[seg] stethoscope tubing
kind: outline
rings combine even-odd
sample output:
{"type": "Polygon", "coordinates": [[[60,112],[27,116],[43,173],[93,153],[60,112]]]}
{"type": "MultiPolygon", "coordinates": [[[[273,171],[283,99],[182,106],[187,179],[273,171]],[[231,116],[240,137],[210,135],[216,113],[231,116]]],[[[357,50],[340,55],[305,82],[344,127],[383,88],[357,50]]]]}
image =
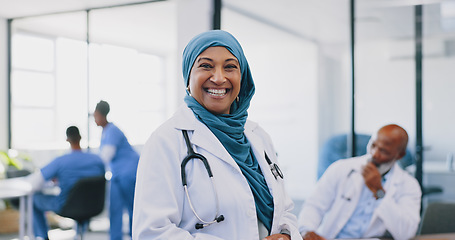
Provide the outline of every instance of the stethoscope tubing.
{"type": "Polygon", "coordinates": [[[192,159],[198,159],[202,161],[207,171],[209,177],[213,179],[213,175],[211,169],[211,168],[206,158],[202,155],[198,153],[195,153],[191,145],[191,143],[189,139],[188,134],[186,130],[182,130],[182,132],[184,136],[187,147],[187,155],[183,160],[181,164],[181,175],[183,187],[184,186],[188,185],[187,184],[185,168],[187,163],[192,159]]]}
{"type": "MultiPolygon", "coordinates": [[[[346,177],[346,179],[345,179],[343,184],[344,184],[342,189],[345,190],[346,190],[347,184],[348,186],[348,181],[349,181],[352,174],[356,172],[356,170],[355,169],[351,169],[351,170],[346,177]]],[[[352,199],[352,195],[354,194],[350,193],[352,194],[345,194],[345,193],[344,191],[341,195],[341,198],[347,201],[351,201],[352,199]],[[348,195],[350,196],[347,196],[348,195]]]]}
{"type": "Polygon", "coordinates": [[[181,172],[182,184],[191,209],[193,213],[199,221],[204,224],[196,223],[196,229],[200,229],[204,227],[224,220],[224,216],[219,214],[219,201],[215,183],[213,179],[213,175],[209,164],[207,159],[201,154],[195,153],[192,147],[186,130],[182,130],[183,135],[187,146],[187,156],[183,160],[181,164],[181,172]],[[192,159],[197,159],[201,160],[204,165],[206,169],[211,182],[213,192],[215,197],[216,207],[216,213],[213,221],[206,221],[201,218],[197,213],[190,198],[188,189],[185,168],[186,170],[186,164],[192,159]]]}
{"type": "MultiPolygon", "coordinates": [[[[224,215],[219,215],[219,201],[213,176],[210,166],[207,159],[201,154],[194,152],[186,130],[181,130],[184,137],[187,148],[187,156],[183,160],[181,164],[181,174],[182,184],[191,209],[193,213],[196,217],[202,223],[197,223],[195,227],[196,229],[200,229],[204,227],[208,226],[214,223],[220,222],[224,220],[224,215]],[[197,213],[190,198],[187,184],[186,173],[185,169],[188,162],[193,159],[197,159],[201,160],[205,167],[209,176],[214,194],[216,203],[216,212],[214,220],[210,221],[206,221],[201,218],[197,213]]],[[[277,180],[279,178],[283,179],[283,174],[277,164],[272,162],[268,156],[266,152],[264,152],[266,161],[270,168],[272,174],[277,180]]]]}

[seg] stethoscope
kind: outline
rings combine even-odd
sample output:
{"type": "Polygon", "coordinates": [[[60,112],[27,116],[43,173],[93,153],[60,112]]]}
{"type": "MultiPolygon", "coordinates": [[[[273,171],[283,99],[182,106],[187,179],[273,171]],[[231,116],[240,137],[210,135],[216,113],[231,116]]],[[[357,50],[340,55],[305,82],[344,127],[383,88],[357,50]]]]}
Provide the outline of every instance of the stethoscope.
{"type": "MultiPolygon", "coordinates": [[[[219,223],[225,219],[223,215],[219,215],[219,202],[215,185],[213,179],[213,175],[209,164],[206,158],[201,154],[195,153],[191,145],[188,135],[187,130],[182,130],[183,135],[187,146],[187,156],[183,160],[181,164],[181,172],[182,184],[189,203],[191,209],[193,213],[196,217],[201,223],[196,223],[195,226],[196,229],[201,229],[215,223],[219,223]],[[210,221],[205,221],[196,213],[189,195],[186,178],[186,174],[185,170],[186,164],[192,159],[197,159],[201,160],[205,167],[210,178],[215,197],[216,203],[216,213],[214,219],[210,221]]],[[[279,177],[283,180],[283,174],[277,164],[272,162],[264,151],[266,160],[275,179],[279,177]]]]}
{"type": "Polygon", "coordinates": [[[182,184],[189,203],[190,207],[192,211],[196,217],[201,223],[196,223],[195,226],[196,229],[201,229],[215,223],[218,223],[224,220],[224,215],[219,215],[219,203],[217,193],[213,179],[213,175],[209,164],[206,158],[202,155],[194,152],[191,146],[191,142],[190,141],[186,130],[182,130],[183,135],[187,146],[187,156],[183,160],[181,164],[181,172],[182,184]],[[185,169],[186,165],[191,159],[198,159],[202,161],[206,169],[211,181],[216,201],[216,213],[213,221],[206,221],[202,219],[196,212],[191,201],[189,194],[187,185],[185,169]]]}
{"type": "MultiPolygon", "coordinates": [[[[348,174],[344,183],[345,186],[342,188],[343,190],[346,189],[346,185],[349,183],[347,183],[351,175],[357,171],[355,169],[351,169],[351,170],[348,174]]],[[[351,201],[353,194],[354,193],[348,194],[343,193],[341,196],[341,198],[349,202],[351,201]]]]}
{"type": "Polygon", "coordinates": [[[265,158],[275,179],[277,179],[278,175],[282,180],[284,178],[283,174],[279,167],[276,163],[272,163],[272,162],[269,158],[266,152],[264,150],[265,158]]]}

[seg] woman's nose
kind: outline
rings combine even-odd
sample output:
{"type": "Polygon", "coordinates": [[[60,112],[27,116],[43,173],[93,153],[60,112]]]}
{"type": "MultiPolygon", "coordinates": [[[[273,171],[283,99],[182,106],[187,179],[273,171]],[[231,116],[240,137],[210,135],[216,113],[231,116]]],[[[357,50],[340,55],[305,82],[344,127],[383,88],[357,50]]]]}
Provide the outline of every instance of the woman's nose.
{"type": "Polygon", "coordinates": [[[225,76],[222,70],[221,69],[217,69],[215,68],[214,72],[211,78],[211,81],[218,85],[219,85],[223,84],[226,80],[225,76]]]}

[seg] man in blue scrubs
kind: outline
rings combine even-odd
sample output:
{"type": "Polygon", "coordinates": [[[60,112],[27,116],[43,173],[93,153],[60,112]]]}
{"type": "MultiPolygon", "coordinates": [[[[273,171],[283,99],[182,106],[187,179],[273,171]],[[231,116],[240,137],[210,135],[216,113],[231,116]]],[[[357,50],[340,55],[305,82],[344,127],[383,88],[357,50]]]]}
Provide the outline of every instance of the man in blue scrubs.
{"type": "Polygon", "coordinates": [[[68,194],[71,189],[76,182],[81,179],[87,177],[104,175],[105,171],[104,165],[100,157],[94,154],[86,153],[82,152],[80,145],[81,136],[77,127],[71,126],[66,130],[67,139],[71,147],[72,152],[59,157],[54,160],[44,167],[39,171],[28,176],[27,179],[31,182],[35,189],[40,189],[45,181],[52,180],[57,181],[61,191],[58,196],[52,195],[48,195],[38,192],[33,197],[34,210],[33,215],[33,228],[36,239],[48,239],[48,227],[45,216],[45,211],[53,211],[58,213],[65,202],[68,194]]]}
{"type": "Polygon", "coordinates": [[[122,220],[123,210],[126,209],[129,214],[129,234],[131,238],[132,219],[136,174],[139,157],[138,153],[132,148],[124,134],[117,126],[107,121],[107,115],[110,110],[109,104],[105,101],[100,101],[97,105],[94,113],[95,123],[103,128],[100,146],[100,155],[105,164],[109,164],[110,169],[112,173],[112,178],[110,182],[110,240],[122,240],[122,220]]]}

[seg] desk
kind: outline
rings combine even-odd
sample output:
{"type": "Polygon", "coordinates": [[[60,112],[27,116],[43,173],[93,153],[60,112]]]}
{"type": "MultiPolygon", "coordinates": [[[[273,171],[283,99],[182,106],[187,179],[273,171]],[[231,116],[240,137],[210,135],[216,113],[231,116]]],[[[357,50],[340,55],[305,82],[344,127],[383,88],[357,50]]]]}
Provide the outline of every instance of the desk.
{"type": "Polygon", "coordinates": [[[438,239],[443,240],[441,239],[448,240],[455,240],[455,233],[445,233],[441,234],[429,234],[417,236],[413,239],[418,240],[429,240],[438,239]]]}
{"type": "Polygon", "coordinates": [[[23,240],[25,235],[25,229],[27,233],[28,239],[34,239],[33,229],[32,228],[33,206],[33,199],[32,186],[27,182],[21,179],[6,179],[4,180],[0,180],[0,199],[4,199],[19,198],[20,202],[19,207],[20,216],[19,223],[19,239],[23,240]]]}
{"type": "MultiPolygon", "coordinates": [[[[455,240],[455,232],[453,233],[449,233],[435,234],[431,234],[419,235],[409,240],[455,240]]],[[[392,240],[394,239],[386,238],[366,238],[362,239],[334,239],[337,240],[392,240]]]]}
{"type": "Polygon", "coordinates": [[[442,192],[425,195],[422,199],[422,206],[424,210],[429,204],[435,202],[454,202],[455,196],[455,188],[452,186],[455,181],[455,171],[449,169],[448,164],[443,161],[432,161],[424,160],[423,171],[424,172],[423,179],[423,186],[430,187],[436,187],[441,188],[442,192]]]}

